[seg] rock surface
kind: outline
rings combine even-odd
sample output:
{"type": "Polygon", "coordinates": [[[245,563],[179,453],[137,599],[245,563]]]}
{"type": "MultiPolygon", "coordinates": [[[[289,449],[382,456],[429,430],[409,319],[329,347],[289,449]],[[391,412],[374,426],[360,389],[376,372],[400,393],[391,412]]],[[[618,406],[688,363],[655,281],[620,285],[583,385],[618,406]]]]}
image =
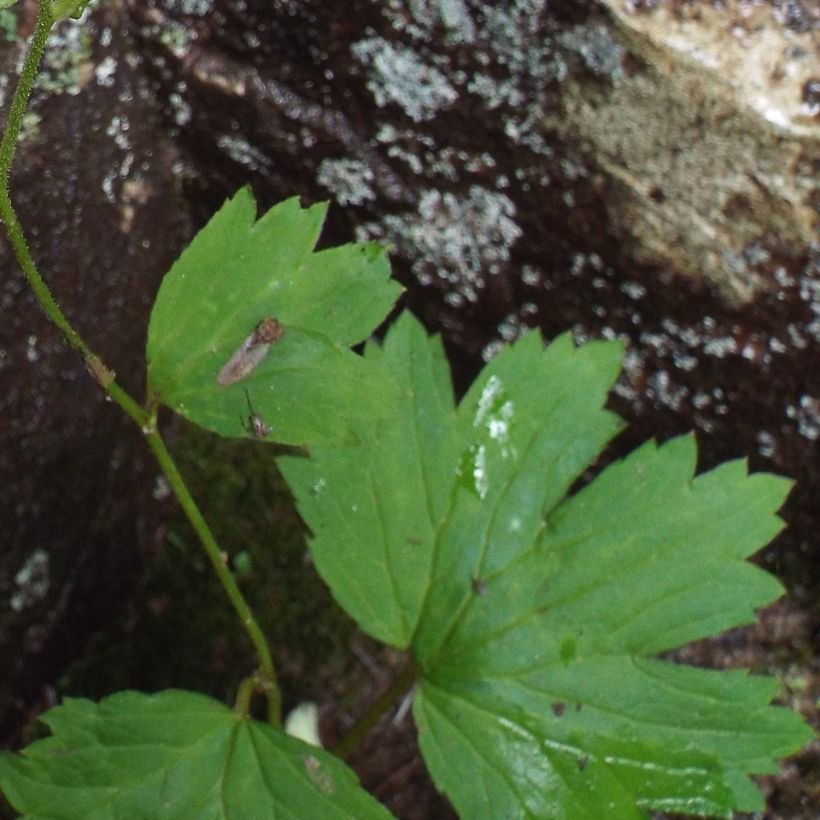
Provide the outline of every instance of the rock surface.
{"type": "MultiPolygon", "coordinates": [[[[64,92],[42,90],[14,186],[39,259],[71,313],[130,387],[139,385],[142,342],[150,297],[181,242],[238,186],[251,182],[263,206],[298,192],[308,201],[333,197],[327,242],[370,236],[393,243],[396,273],[408,288],[406,304],[444,336],[462,389],[501,345],[532,325],[550,336],[570,328],[577,339],[620,337],[628,343],[625,371],[612,402],[633,426],[619,444],[621,451],[645,438],[697,429],[706,468],[725,458],[747,456],[754,467],[788,474],[798,481],[784,513],[790,528],[760,559],[789,586],[799,617],[767,617],[776,638],[755,637],[758,654],[732,652],[738,637],[699,648],[694,660],[720,666],[754,658],[759,669],[795,665],[807,681],[805,704],[818,683],[810,636],[817,623],[820,468],[820,248],[817,244],[818,9],[807,0],[631,0],[510,0],[356,0],[336,5],[305,0],[131,0],[95,10],[84,47],[55,52],[48,75],[64,92]]],[[[9,685],[15,697],[31,701],[123,596],[153,534],[152,466],[137,442],[34,310],[4,249],[4,309],[13,317],[0,334],[0,467],[5,493],[0,511],[11,545],[0,560],[0,649],[13,662],[9,685]]],[[[375,792],[394,772],[376,752],[358,764],[375,792]]],[[[798,786],[771,797],[792,818],[812,809],[798,786]]],[[[398,798],[402,817],[431,816],[431,804],[398,798]]],[[[84,35],[69,23],[61,36],[82,43],[84,35]]],[[[410,755],[408,788],[421,789],[410,755]]],[[[18,32],[25,35],[29,18],[20,14],[18,32]]]]}
{"type": "Polygon", "coordinates": [[[691,277],[704,277],[716,284],[727,299],[741,304],[774,287],[767,257],[775,253],[798,259],[818,233],[820,194],[820,107],[811,90],[820,78],[818,17],[804,11],[803,26],[789,25],[780,7],[737,0],[715,6],[708,3],[637,3],[630,0],[605,0],[612,16],[595,33],[571,30],[566,36],[607,81],[607,88],[595,88],[589,77],[567,77],[560,108],[549,115],[549,123],[560,134],[580,141],[616,184],[606,204],[610,218],[635,260],[670,265],[691,277]]]}

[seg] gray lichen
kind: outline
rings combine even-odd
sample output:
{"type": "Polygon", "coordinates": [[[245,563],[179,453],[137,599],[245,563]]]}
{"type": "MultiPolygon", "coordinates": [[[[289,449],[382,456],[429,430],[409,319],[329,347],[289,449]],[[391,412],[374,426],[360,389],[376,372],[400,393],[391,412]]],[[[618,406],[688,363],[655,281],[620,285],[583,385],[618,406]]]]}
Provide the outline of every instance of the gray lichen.
{"type": "Polygon", "coordinates": [[[376,199],[376,195],[372,185],[374,178],[374,173],[368,165],[358,160],[340,159],[333,159],[327,158],[322,161],[319,167],[317,175],[317,181],[335,195],[336,200],[342,205],[360,205],[367,201],[376,199]]]}
{"type": "Polygon", "coordinates": [[[359,230],[360,239],[375,238],[391,242],[413,259],[412,270],[422,284],[428,284],[438,278],[447,282],[449,301],[454,304],[477,301],[479,290],[484,287],[484,276],[498,273],[503,263],[509,260],[512,247],[523,232],[515,220],[516,210],[512,200],[504,194],[473,185],[463,198],[431,189],[422,192],[417,212],[385,217],[381,222],[364,224],[359,230]]]}
{"type": "Polygon", "coordinates": [[[29,556],[14,577],[15,588],[9,599],[9,605],[12,610],[19,612],[35,604],[46,596],[50,587],[50,578],[49,567],[50,559],[48,553],[41,549],[36,549],[29,556]]]}
{"type": "Polygon", "coordinates": [[[83,21],[68,20],[63,22],[52,31],[43,59],[42,67],[36,82],[36,89],[47,94],[67,94],[76,96],[93,74],[93,64],[91,60],[91,36],[87,25],[83,25],[83,21]]]}
{"type": "Polygon", "coordinates": [[[416,122],[432,119],[440,109],[447,107],[457,99],[458,93],[441,71],[423,62],[419,55],[411,49],[395,45],[380,38],[369,38],[353,45],[352,50],[355,57],[370,69],[368,85],[378,106],[383,107],[391,103],[399,105],[410,118],[416,122]]]}

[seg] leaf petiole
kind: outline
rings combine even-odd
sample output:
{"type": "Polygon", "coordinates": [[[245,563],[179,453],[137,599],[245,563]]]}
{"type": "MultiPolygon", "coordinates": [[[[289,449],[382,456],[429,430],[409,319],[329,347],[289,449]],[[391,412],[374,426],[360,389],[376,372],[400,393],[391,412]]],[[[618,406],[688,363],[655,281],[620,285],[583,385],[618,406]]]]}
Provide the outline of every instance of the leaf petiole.
{"type": "Polygon", "coordinates": [[[376,725],[384,713],[396,704],[415,682],[418,675],[418,669],[414,659],[410,657],[393,682],[369,707],[365,713],[357,720],[351,728],[341,739],[332,750],[335,755],[344,760],[356,749],[363,739],[376,725]]]}

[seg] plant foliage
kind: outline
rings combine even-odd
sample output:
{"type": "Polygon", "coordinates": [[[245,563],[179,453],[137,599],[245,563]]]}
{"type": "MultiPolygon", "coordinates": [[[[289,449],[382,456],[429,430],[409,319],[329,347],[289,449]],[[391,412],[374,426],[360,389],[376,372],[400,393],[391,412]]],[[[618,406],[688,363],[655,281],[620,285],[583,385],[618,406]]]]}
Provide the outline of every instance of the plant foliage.
{"type": "Polygon", "coordinates": [[[338,758],[259,722],[241,718],[223,704],[197,693],[170,690],[152,696],[124,691],[96,703],[71,698],[42,716],[54,734],[29,746],[21,756],[0,756],[0,781],[10,801],[27,818],[58,818],[62,820],[112,820],[119,817],[137,820],[253,820],[320,817],[330,820],[381,820],[391,815],[359,787],[355,776],[338,758]]]}
{"type": "MultiPolygon", "coordinates": [[[[250,436],[307,446],[306,454],[277,460],[309,528],[314,562],[337,599],[367,634],[411,654],[419,671],[413,706],[422,752],[436,783],[465,818],[640,818],[655,810],[725,817],[764,806],[750,775],[774,772],[776,759],[795,751],[812,734],[791,711],[769,705],[776,692],[773,679],[692,668],[656,658],[658,654],[753,620],[755,611],[782,594],[777,580],[744,560],[776,535],[789,482],[769,474],[750,475],[738,460],[696,477],[696,444],[691,435],[643,446],[590,481],[587,471],[623,424],[602,406],[620,368],[621,344],[597,341],[577,348],[566,334],[545,347],[538,332],[528,333],[490,362],[457,405],[443,349],[408,313],[398,319],[382,344],[368,343],[362,357],[349,350],[381,323],[397,295],[383,250],[369,243],[314,251],[325,212],[288,199],[257,221],[254,200],[245,189],[226,203],[181,256],[163,282],[150,321],[147,350],[149,394],[194,422],[223,436],[250,436]]],[[[203,696],[173,691],[151,696],[123,692],[97,704],[72,699],[44,716],[54,734],[15,756],[0,756],[0,784],[13,805],[29,818],[145,818],[382,817],[389,815],[363,792],[341,762],[271,727],[248,720],[203,696]]]]}
{"type": "Polygon", "coordinates": [[[572,496],[567,492],[619,427],[618,418],[600,408],[619,368],[620,344],[595,342],[577,350],[565,335],[544,350],[538,333],[529,333],[488,365],[458,407],[454,405],[442,346],[406,314],[390,332],[382,350],[371,345],[366,356],[384,364],[401,380],[402,408],[365,443],[344,448],[314,447],[309,459],[287,457],[278,462],[314,535],[311,547],[317,567],[341,603],[371,635],[413,653],[422,670],[414,705],[422,751],[435,780],[464,817],[633,818],[653,809],[728,817],[733,809],[762,809],[762,798],[748,775],[775,771],[773,760],[794,750],[811,735],[794,713],[770,706],[776,681],[735,672],[706,671],[652,659],[658,653],[754,619],[754,611],[782,594],[777,580],[743,560],[773,537],[782,525],[776,514],[790,484],[772,475],[748,475],[744,463],[735,461],[694,479],[696,448],[692,436],[642,447],[572,496]]]}
{"type": "Polygon", "coordinates": [[[260,418],[272,440],[292,444],[345,438],[351,419],[376,417],[394,412],[395,392],[391,375],[348,350],[368,337],[385,316],[402,289],[391,279],[385,249],[373,243],[351,244],[314,252],[326,211],[324,204],[303,209],[296,198],[279,203],[256,222],[256,205],[248,189],[240,189],[201,230],[165,276],[150,318],[147,348],[149,389],[161,402],[197,424],[223,436],[253,436],[255,431],[247,422],[250,415],[260,418]],[[226,385],[216,380],[265,319],[273,319],[281,328],[281,337],[266,346],[260,342],[247,355],[248,374],[226,385]],[[265,353],[258,362],[252,356],[265,353]]]}

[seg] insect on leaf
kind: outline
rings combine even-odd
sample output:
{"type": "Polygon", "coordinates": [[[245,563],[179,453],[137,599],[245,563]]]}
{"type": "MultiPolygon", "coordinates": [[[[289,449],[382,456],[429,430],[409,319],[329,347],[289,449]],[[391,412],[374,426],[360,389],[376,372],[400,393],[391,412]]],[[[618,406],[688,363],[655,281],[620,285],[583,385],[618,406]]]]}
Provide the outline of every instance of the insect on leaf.
{"type": "Polygon", "coordinates": [[[151,315],[147,347],[149,389],[158,400],[199,425],[225,436],[255,436],[248,429],[248,395],[256,416],[271,430],[268,439],[291,444],[344,440],[358,420],[371,420],[395,413],[396,387],[390,373],[350,351],[350,347],[368,338],[389,311],[402,288],[391,280],[385,249],[371,242],[314,251],[325,215],[325,205],[302,208],[295,198],[278,204],[257,220],[255,203],[248,189],[242,189],[214,215],[164,277],[151,315]]]}
{"type": "Polygon", "coordinates": [[[278,321],[270,316],[260,322],[238,348],[217,375],[216,379],[219,386],[226,387],[243,379],[250,375],[266,356],[272,344],[280,339],[284,333],[284,329],[278,321]]]}

